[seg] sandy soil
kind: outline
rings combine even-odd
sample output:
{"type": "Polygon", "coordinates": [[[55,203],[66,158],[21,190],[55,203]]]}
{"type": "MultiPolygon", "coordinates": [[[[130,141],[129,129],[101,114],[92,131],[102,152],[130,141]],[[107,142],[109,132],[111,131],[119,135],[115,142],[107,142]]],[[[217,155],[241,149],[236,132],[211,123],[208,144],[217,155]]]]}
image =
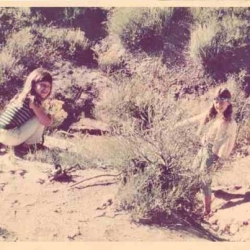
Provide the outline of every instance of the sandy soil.
{"type": "Polygon", "coordinates": [[[130,215],[123,212],[118,212],[113,209],[113,204],[118,187],[116,177],[104,176],[85,181],[72,187],[76,182],[100,175],[111,174],[117,174],[101,170],[79,170],[73,173],[74,183],[51,182],[48,178],[47,170],[51,169],[51,165],[35,162],[29,162],[24,160],[14,159],[9,155],[1,156],[0,193],[0,215],[1,219],[0,224],[0,241],[168,241],[199,240],[196,235],[187,232],[183,233],[174,230],[138,225],[130,222],[130,215]]]}
{"type": "MultiPolygon", "coordinates": [[[[115,170],[110,171],[94,169],[78,170],[72,173],[74,182],[65,182],[49,181],[48,173],[52,166],[42,163],[13,158],[12,154],[1,155],[0,174],[0,241],[206,241],[211,239],[201,232],[190,228],[173,228],[146,226],[132,223],[129,214],[115,210],[115,196],[119,187],[119,183],[116,176],[106,176],[111,174],[116,175],[115,170]]],[[[249,173],[247,163],[250,158],[246,158],[230,168],[219,172],[215,182],[218,186],[213,188],[215,198],[213,203],[214,215],[203,226],[220,239],[231,241],[250,241],[250,207],[249,186],[242,182],[245,186],[237,185],[228,179],[237,172],[239,173],[239,165],[244,173],[244,178],[249,178],[245,173],[249,173]]]]}

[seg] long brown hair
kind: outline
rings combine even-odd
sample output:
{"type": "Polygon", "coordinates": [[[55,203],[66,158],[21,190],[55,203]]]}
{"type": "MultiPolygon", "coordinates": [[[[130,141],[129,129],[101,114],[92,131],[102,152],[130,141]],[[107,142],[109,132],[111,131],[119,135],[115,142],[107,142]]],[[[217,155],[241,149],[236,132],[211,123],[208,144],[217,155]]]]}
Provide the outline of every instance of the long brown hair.
{"type": "MultiPolygon", "coordinates": [[[[213,105],[209,110],[207,115],[204,120],[204,125],[208,123],[210,121],[216,118],[216,117],[218,113],[215,108],[213,103],[213,105]]],[[[230,91],[226,88],[220,88],[217,93],[215,97],[216,98],[224,98],[231,99],[231,95],[230,91]]],[[[225,111],[224,110],[223,117],[225,121],[231,121],[232,117],[233,110],[232,105],[231,103],[230,103],[225,111]]]]}
{"type": "Polygon", "coordinates": [[[34,70],[28,75],[28,76],[25,82],[22,90],[14,99],[19,101],[23,101],[28,95],[34,95],[36,98],[37,96],[37,95],[34,89],[36,83],[43,82],[41,81],[46,81],[50,83],[52,86],[52,77],[50,73],[46,70],[42,68],[38,68],[34,70]]]}

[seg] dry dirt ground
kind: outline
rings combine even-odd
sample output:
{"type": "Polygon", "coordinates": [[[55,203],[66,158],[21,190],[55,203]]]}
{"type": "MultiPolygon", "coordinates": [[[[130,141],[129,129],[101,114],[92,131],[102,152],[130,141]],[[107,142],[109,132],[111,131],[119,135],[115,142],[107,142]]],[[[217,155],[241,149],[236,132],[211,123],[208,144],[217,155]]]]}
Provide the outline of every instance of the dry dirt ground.
{"type": "Polygon", "coordinates": [[[227,169],[219,171],[213,188],[215,197],[213,204],[214,214],[203,226],[218,238],[209,237],[205,231],[179,227],[168,228],[142,225],[131,222],[130,215],[124,212],[115,210],[115,196],[119,187],[119,183],[116,176],[107,176],[118,174],[115,170],[110,171],[93,169],[78,170],[72,173],[74,182],[64,182],[50,181],[48,177],[48,171],[53,167],[48,164],[17,159],[10,154],[1,155],[0,172],[0,241],[129,241],[207,241],[211,240],[246,241],[250,240],[250,213],[249,184],[246,180],[249,176],[248,163],[250,157],[246,157],[227,169]],[[241,172],[243,179],[239,178],[241,172]]]}

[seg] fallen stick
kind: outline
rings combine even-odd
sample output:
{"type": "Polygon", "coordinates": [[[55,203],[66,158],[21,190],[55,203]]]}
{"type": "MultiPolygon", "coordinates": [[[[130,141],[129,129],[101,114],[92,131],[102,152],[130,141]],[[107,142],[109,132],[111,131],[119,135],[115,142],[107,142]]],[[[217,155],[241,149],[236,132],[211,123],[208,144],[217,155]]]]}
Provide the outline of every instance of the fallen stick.
{"type": "Polygon", "coordinates": [[[73,184],[73,185],[70,186],[70,188],[75,187],[75,186],[80,184],[81,183],[85,181],[90,180],[101,177],[109,176],[112,177],[110,176],[115,177],[116,177],[122,174],[120,173],[115,175],[113,174],[108,174],[100,175],[85,179],[73,184]]]}

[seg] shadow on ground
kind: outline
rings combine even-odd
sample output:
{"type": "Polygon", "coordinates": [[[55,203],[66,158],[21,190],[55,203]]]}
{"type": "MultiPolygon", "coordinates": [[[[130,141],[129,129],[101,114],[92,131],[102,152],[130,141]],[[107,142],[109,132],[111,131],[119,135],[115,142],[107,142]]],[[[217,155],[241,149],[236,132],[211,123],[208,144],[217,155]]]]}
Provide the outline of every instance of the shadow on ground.
{"type": "Polygon", "coordinates": [[[219,242],[228,241],[215,235],[208,230],[202,226],[198,224],[196,225],[190,225],[192,226],[185,224],[178,224],[174,225],[168,226],[169,229],[182,233],[187,233],[198,237],[198,238],[207,240],[215,242],[219,242]]]}
{"type": "Polygon", "coordinates": [[[188,234],[197,237],[197,238],[206,240],[214,242],[220,242],[227,241],[226,239],[218,237],[217,235],[213,234],[210,230],[205,227],[210,225],[209,224],[209,223],[203,220],[201,223],[195,222],[193,219],[189,218],[190,219],[180,221],[180,220],[173,222],[170,223],[166,221],[166,222],[161,223],[161,225],[160,225],[156,223],[148,223],[148,221],[139,219],[138,224],[142,224],[150,226],[155,227],[162,230],[164,228],[166,228],[174,231],[183,235],[187,235],[188,234]]]}
{"type": "Polygon", "coordinates": [[[229,208],[245,203],[250,202],[250,191],[246,192],[244,193],[246,194],[235,194],[231,193],[221,190],[217,190],[214,194],[214,195],[216,198],[220,198],[225,200],[228,201],[219,208],[221,209],[225,209],[229,208]],[[240,200],[234,201],[230,201],[233,199],[242,199],[240,200]]]}

